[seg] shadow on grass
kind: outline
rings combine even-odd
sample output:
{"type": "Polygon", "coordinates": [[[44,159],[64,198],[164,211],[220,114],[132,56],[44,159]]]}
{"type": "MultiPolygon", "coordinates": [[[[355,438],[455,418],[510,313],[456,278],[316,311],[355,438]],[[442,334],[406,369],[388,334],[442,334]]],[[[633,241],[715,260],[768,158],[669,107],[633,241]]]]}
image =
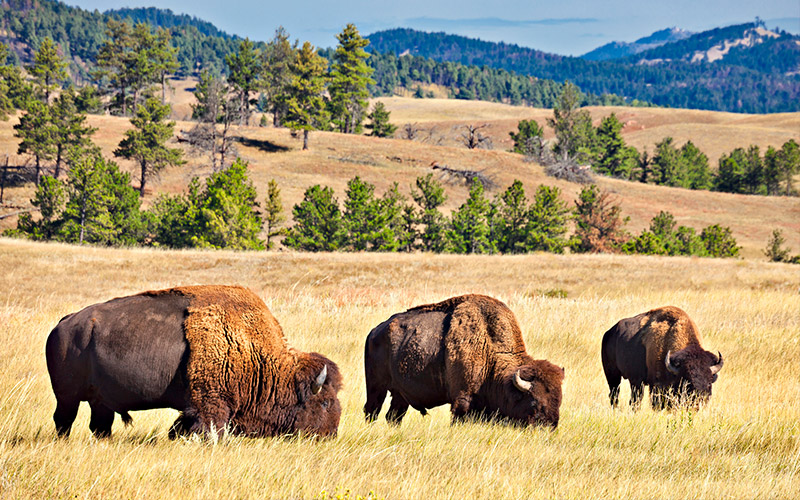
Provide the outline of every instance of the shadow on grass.
{"type": "Polygon", "coordinates": [[[259,151],[270,153],[285,152],[290,150],[290,148],[276,144],[266,140],[255,139],[243,137],[237,137],[236,140],[243,145],[248,147],[252,147],[261,150],[259,151]]]}

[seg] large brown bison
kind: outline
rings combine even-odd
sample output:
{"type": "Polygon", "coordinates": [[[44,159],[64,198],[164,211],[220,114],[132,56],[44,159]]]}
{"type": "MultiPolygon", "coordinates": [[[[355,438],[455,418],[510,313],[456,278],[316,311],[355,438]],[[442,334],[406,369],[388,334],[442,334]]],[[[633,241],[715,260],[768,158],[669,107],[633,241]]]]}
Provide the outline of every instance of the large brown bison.
{"type": "Polygon", "coordinates": [[[373,329],[368,336],[365,347],[365,363],[367,398],[364,410],[367,421],[374,421],[379,413],[387,392],[391,392],[391,402],[386,418],[391,423],[399,424],[410,405],[425,415],[427,409],[449,403],[454,421],[473,416],[481,418],[494,417],[525,425],[534,423],[557,427],[562,394],[563,369],[545,360],[534,360],[526,352],[519,326],[512,312],[500,301],[483,295],[464,295],[433,304],[416,307],[394,315],[373,329]]]}
{"type": "Polygon", "coordinates": [[[631,406],[637,410],[642,398],[645,384],[650,387],[651,405],[658,409],[671,406],[675,403],[693,403],[695,407],[709,399],[712,392],[712,383],[716,381],[717,374],[723,365],[722,355],[709,352],[701,348],[701,336],[695,324],[684,311],[676,307],[667,306],[655,309],[631,318],[622,319],[604,334],[601,352],[603,368],[610,390],[610,400],[613,407],[617,407],[621,378],[629,379],[631,387],[631,406]]]}
{"type": "Polygon", "coordinates": [[[115,413],[120,413],[125,424],[131,422],[129,411],[172,407],[182,412],[170,430],[170,437],[194,432],[205,433],[228,429],[234,433],[255,436],[270,436],[295,433],[336,434],[341,411],[337,395],[342,383],[337,365],[320,354],[300,352],[288,347],[280,326],[261,299],[245,288],[226,286],[192,286],[143,293],[93,305],[63,318],[50,334],[46,346],[47,365],[57,403],[54,419],[58,436],[68,436],[81,401],[88,401],[91,409],[90,429],[98,437],[110,436],[115,413]]]}

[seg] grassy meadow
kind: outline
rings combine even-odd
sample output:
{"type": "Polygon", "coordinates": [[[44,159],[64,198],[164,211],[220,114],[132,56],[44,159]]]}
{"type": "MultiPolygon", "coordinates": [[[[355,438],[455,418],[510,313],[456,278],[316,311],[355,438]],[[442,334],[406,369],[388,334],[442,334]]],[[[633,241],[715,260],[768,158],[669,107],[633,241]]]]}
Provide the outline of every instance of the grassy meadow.
{"type": "Polygon", "coordinates": [[[323,492],[366,496],[372,490],[379,498],[792,498],[800,488],[800,274],[796,266],[747,260],[598,255],[463,256],[418,254],[308,254],[287,252],[251,253],[91,248],[0,239],[0,498],[313,498],[323,492]],[[338,437],[328,440],[223,438],[217,442],[197,438],[169,441],[166,433],[177,412],[160,410],[133,413],[134,425],[125,429],[117,417],[112,440],[94,440],[88,429],[88,405],[83,404],[69,440],[56,439],[51,416],[55,405],[45,365],[44,344],[49,331],[63,315],[109,298],[170,286],[213,283],[246,285],[262,297],[280,322],[291,344],[299,349],[319,351],[339,364],[346,382],[340,398],[344,407],[338,437]],[[400,427],[390,428],[382,418],[371,426],[364,423],[361,408],[364,403],[363,342],[370,329],[393,313],[423,303],[469,292],[489,294],[506,302],[520,321],[529,353],[566,367],[560,427],[555,431],[472,423],[450,426],[448,407],[436,408],[426,418],[411,410],[400,427]],[[600,361],[600,338],[619,319],[668,303],[685,309],[701,328],[706,349],[722,351],[725,361],[710,404],[698,412],[654,412],[646,405],[636,414],[627,407],[629,388],[624,381],[619,410],[610,409],[600,361]]]}

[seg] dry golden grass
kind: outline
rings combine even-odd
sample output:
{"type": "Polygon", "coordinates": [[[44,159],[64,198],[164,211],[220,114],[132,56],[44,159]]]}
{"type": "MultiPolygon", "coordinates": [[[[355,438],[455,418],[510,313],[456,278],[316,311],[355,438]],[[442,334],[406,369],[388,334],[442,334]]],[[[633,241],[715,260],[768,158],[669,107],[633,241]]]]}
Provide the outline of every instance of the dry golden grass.
{"type": "MultiPolygon", "coordinates": [[[[322,490],[366,494],[371,489],[384,498],[490,498],[792,498],[800,488],[800,339],[800,276],[794,266],[753,261],[581,255],[471,256],[412,254],[323,254],[124,250],[35,243],[0,238],[0,477],[0,498],[312,498],[322,490]],[[266,301],[295,347],[324,353],[339,364],[346,382],[340,396],[343,412],[338,438],[327,440],[225,438],[218,443],[193,439],[171,442],[165,434],[176,413],[170,409],[133,413],[134,425],[125,429],[117,418],[113,440],[95,441],[88,431],[88,407],[83,404],[69,440],[56,440],[51,416],[55,405],[44,361],[44,341],[61,316],[100,301],[145,290],[179,285],[211,283],[247,285],[266,301]],[[381,421],[364,424],[363,342],[370,329],[391,314],[414,305],[468,292],[489,294],[507,302],[520,321],[529,353],[567,367],[560,426],[556,432],[480,424],[449,425],[448,407],[435,408],[426,418],[412,411],[398,429],[381,421]],[[696,413],[610,410],[599,356],[601,334],[619,319],[668,303],[686,309],[703,332],[705,348],[722,351],[726,361],[709,406],[696,413]],[[545,291],[566,290],[567,298],[547,298],[545,291]]],[[[622,401],[626,403],[630,392],[624,383],[622,401]]]]}
{"type": "MultiPolygon", "coordinates": [[[[284,129],[249,127],[235,128],[234,134],[246,140],[239,144],[239,154],[250,163],[250,174],[263,201],[268,181],[274,177],[282,191],[285,213],[290,219],[292,206],[301,201],[305,190],[315,183],[331,186],[341,202],[348,180],[357,175],[376,185],[376,193],[381,194],[395,181],[407,195],[415,178],[433,171],[429,167],[435,161],[456,168],[484,171],[498,182],[499,189],[488,194],[492,196],[520,178],[530,198],[539,184],[558,185],[571,205],[581,186],[547,177],[540,166],[524,162],[520,155],[508,153],[511,143],[508,133],[515,129],[519,120],[534,118],[542,124],[553,111],[485,102],[438,99],[380,98],[391,112],[394,124],[415,123],[432,133],[434,141],[410,141],[312,131],[309,151],[300,151],[301,142],[284,129]],[[469,151],[459,143],[460,126],[487,123],[485,131],[494,139],[494,150],[469,151]]],[[[699,230],[714,223],[730,227],[746,258],[764,259],[762,252],[774,228],[783,230],[788,246],[800,253],[800,198],[733,195],[654,186],[597,177],[598,185],[613,192],[625,215],[632,217],[628,229],[639,233],[661,209],[674,213],[677,222],[699,230]]],[[[690,110],[610,107],[589,109],[596,122],[614,111],[626,125],[625,140],[639,148],[649,146],[671,134],[680,145],[689,138],[709,156],[713,167],[720,153],[751,144],[779,146],[792,137],[800,142],[800,114],[748,115],[690,110]]],[[[192,176],[206,177],[210,172],[206,157],[189,154],[185,166],[167,170],[151,184],[142,204],[147,208],[159,193],[182,193],[192,176]]],[[[88,122],[99,129],[94,139],[109,158],[130,125],[127,119],[108,116],[90,116],[88,122]]],[[[0,215],[28,208],[34,189],[30,185],[7,188],[0,215]]],[[[26,159],[15,155],[18,140],[12,135],[16,118],[0,123],[0,157],[10,153],[12,163],[24,163],[26,159]]],[[[175,117],[189,116],[193,81],[175,81],[171,98],[176,105],[175,117]]],[[[464,184],[448,185],[445,213],[459,207],[468,194],[464,184]]],[[[0,230],[16,226],[16,217],[0,218],[0,230]]],[[[135,164],[120,159],[118,163],[138,178],[135,164]]],[[[177,121],[176,131],[190,129],[192,122],[177,121]]]]}

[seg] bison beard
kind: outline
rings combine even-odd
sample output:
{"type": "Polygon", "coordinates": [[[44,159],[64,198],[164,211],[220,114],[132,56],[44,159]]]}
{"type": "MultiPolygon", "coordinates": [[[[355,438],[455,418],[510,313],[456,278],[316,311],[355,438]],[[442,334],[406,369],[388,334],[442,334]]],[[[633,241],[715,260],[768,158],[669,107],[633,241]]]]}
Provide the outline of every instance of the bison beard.
{"type": "Polygon", "coordinates": [[[188,433],[228,429],[234,433],[255,436],[270,436],[295,433],[335,435],[342,410],[337,396],[343,382],[336,364],[318,353],[305,353],[289,348],[280,326],[263,302],[249,290],[240,287],[195,286],[148,292],[91,306],[62,319],[48,337],[46,349],[48,369],[57,403],[54,419],[59,436],[68,436],[81,401],[88,401],[91,408],[90,430],[98,437],[110,436],[115,411],[126,423],[130,421],[129,411],[156,408],[173,408],[182,412],[170,430],[170,437],[188,433]]]}
{"type": "Polygon", "coordinates": [[[690,403],[697,407],[711,397],[712,387],[723,364],[722,355],[709,352],[701,348],[701,336],[696,326],[689,316],[679,308],[669,306],[655,309],[631,318],[621,320],[604,334],[601,351],[602,364],[610,389],[609,396],[612,407],[617,407],[621,378],[629,379],[631,387],[631,406],[637,410],[642,398],[645,384],[650,387],[651,406],[657,409],[690,403]]]}
{"type": "Polygon", "coordinates": [[[373,329],[366,340],[365,361],[367,399],[364,409],[367,421],[377,419],[387,392],[391,393],[391,403],[385,418],[391,423],[399,423],[410,406],[425,414],[427,409],[450,403],[454,421],[469,417],[498,417],[521,425],[536,424],[557,426],[561,401],[561,386],[565,371],[545,360],[534,360],[526,352],[519,326],[512,312],[500,301],[483,295],[465,295],[434,304],[417,307],[393,316],[373,329]]]}

